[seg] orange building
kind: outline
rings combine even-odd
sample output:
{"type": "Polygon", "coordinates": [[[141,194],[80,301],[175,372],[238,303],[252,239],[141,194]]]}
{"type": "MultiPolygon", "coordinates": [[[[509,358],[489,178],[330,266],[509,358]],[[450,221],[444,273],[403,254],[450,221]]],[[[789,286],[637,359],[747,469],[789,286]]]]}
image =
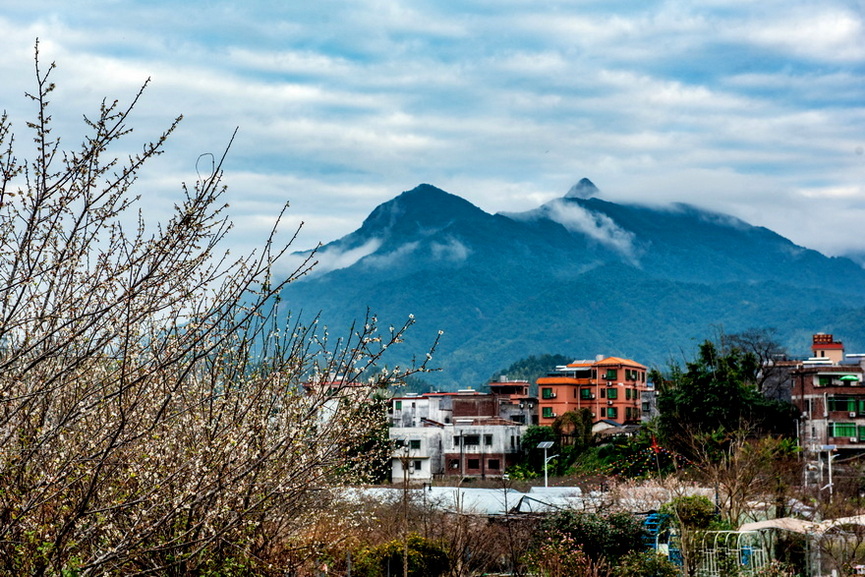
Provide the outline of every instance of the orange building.
{"type": "Polygon", "coordinates": [[[632,360],[615,357],[608,357],[592,361],[575,361],[567,365],[558,366],[554,372],[537,380],[540,414],[539,424],[549,426],[558,417],[569,411],[589,409],[596,420],[607,419],[621,424],[640,422],[642,393],[647,390],[646,367],[632,360]]]}

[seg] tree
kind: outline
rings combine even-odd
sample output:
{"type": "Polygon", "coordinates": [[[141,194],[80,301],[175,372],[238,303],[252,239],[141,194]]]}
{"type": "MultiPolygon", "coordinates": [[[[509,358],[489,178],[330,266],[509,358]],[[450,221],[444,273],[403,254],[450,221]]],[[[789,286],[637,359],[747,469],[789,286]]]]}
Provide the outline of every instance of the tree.
{"type": "Polygon", "coordinates": [[[756,376],[754,385],[758,391],[768,398],[778,399],[782,398],[782,386],[786,372],[778,368],[777,361],[787,359],[786,349],[777,342],[777,330],[773,328],[767,328],[761,329],[753,328],[742,332],[729,335],[719,335],[723,350],[737,349],[751,355],[756,359],[760,369],[756,376]]]}
{"type": "Polygon", "coordinates": [[[522,462],[533,474],[543,474],[544,459],[543,450],[537,449],[539,443],[545,441],[550,441],[557,442],[557,437],[555,432],[551,427],[534,425],[527,428],[521,439],[522,462]]]}
{"type": "Polygon", "coordinates": [[[709,499],[701,495],[680,495],[663,505],[660,512],[671,520],[678,537],[678,545],[681,556],[684,575],[691,576],[695,575],[701,562],[701,550],[702,538],[706,531],[713,527],[717,522],[714,505],[709,499]]]}
{"type": "Polygon", "coordinates": [[[722,440],[710,435],[695,435],[693,452],[697,461],[697,477],[716,490],[719,513],[733,528],[748,520],[757,520],[766,516],[777,517],[787,517],[791,489],[796,486],[801,478],[802,465],[798,458],[798,448],[795,440],[772,437],[753,438],[745,431],[727,433],[722,440]],[[754,502],[763,502],[774,508],[772,512],[754,509],[754,502]]]}
{"type": "Polygon", "coordinates": [[[614,566],[621,557],[633,551],[643,549],[645,531],[639,519],[627,512],[612,512],[605,514],[572,511],[568,510],[559,512],[549,516],[541,522],[534,538],[532,549],[539,547],[551,537],[568,536],[579,549],[593,561],[605,560],[614,566]]]}
{"type": "Polygon", "coordinates": [[[573,447],[576,452],[579,452],[591,445],[593,434],[592,430],[593,424],[592,412],[588,408],[584,408],[577,411],[568,411],[556,418],[552,425],[553,430],[556,434],[560,444],[564,446],[573,447]]]}
{"type": "Polygon", "coordinates": [[[144,164],[159,154],[180,117],[157,139],[123,161],[111,154],[133,131],[127,124],[146,83],[127,106],[104,100],[95,115],[84,118],[87,134],[78,148],[68,151],[54,134],[49,102],[53,64],[43,71],[36,45],[35,120],[26,125],[34,137],[31,160],[21,160],[25,146],[16,142],[9,117],[0,117],[0,574],[37,575],[64,573],[188,575],[238,566],[268,571],[267,556],[327,507],[329,485],[351,477],[335,475],[365,457],[349,452],[369,436],[366,423],[355,418],[366,410],[369,394],[400,373],[371,371],[387,346],[399,342],[408,325],[379,334],[374,316],[336,340],[314,326],[275,325],[281,288],[309,271],[309,259],[283,281],[272,279],[271,268],[288,247],[275,245],[275,227],[258,252],[234,260],[218,249],[231,227],[224,214],[221,156],[210,175],[187,187],[168,221],[150,228],[136,212],[140,197],[132,191],[144,164]]]}
{"type": "Polygon", "coordinates": [[[682,368],[674,364],[667,375],[654,374],[653,379],[658,389],[659,430],[669,446],[693,458],[693,436],[719,433],[716,437],[723,438],[725,433],[739,430],[765,434],[788,435],[792,430],[795,409],[788,403],[765,398],[755,386],[761,367],[756,355],[735,347],[724,350],[708,340],[700,345],[697,358],[682,368]]]}

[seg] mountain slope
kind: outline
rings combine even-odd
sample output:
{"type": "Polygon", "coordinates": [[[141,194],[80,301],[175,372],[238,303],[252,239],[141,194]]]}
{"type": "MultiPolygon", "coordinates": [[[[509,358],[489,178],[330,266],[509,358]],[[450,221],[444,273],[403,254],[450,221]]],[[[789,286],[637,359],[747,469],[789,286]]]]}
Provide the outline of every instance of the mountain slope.
{"type": "Polygon", "coordinates": [[[318,312],[334,334],[371,309],[384,324],[399,324],[411,313],[418,320],[395,362],[404,362],[409,355],[423,355],[439,329],[445,330],[436,361],[444,370],[433,379],[445,387],[483,384],[490,372],[530,354],[561,352],[584,358],[599,354],[614,354],[657,365],[690,352],[697,342],[719,331],[734,332],[753,327],[777,327],[782,338],[798,348],[802,335],[821,330],[833,332],[854,347],[865,345],[864,323],[865,270],[846,259],[832,259],[799,246],[767,229],[752,226],[731,217],[680,204],[663,209],[615,204],[599,199],[594,184],[584,179],[563,197],[526,213],[490,215],[461,198],[425,184],[376,207],[359,229],[319,249],[320,272],[287,287],[283,296],[292,312],[304,311],[305,319],[318,312]],[[847,334],[833,328],[833,319],[844,323],[847,334]]]}

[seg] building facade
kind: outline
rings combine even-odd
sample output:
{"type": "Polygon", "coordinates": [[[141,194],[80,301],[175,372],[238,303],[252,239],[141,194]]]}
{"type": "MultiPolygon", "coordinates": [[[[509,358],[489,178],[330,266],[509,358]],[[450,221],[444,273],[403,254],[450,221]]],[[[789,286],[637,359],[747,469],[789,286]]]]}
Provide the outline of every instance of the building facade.
{"type": "Polygon", "coordinates": [[[843,344],[834,340],[833,335],[820,333],[812,336],[812,357],[800,363],[790,371],[791,385],[791,400],[801,413],[798,431],[801,445],[808,451],[818,452],[832,445],[837,451],[852,452],[865,452],[865,387],[862,380],[865,375],[865,358],[861,355],[845,356],[843,344]]]}
{"type": "Polygon", "coordinates": [[[423,483],[448,475],[460,476],[499,477],[504,474],[506,468],[517,461],[521,438],[529,423],[537,422],[537,399],[528,396],[528,382],[499,381],[492,386],[489,394],[467,389],[452,393],[431,393],[401,396],[391,399],[391,426],[389,436],[394,446],[392,457],[392,481],[397,482],[423,483]]]}
{"type": "Polygon", "coordinates": [[[632,360],[615,357],[605,357],[592,361],[584,360],[557,367],[553,373],[538,379],[539,425],[551,426],[556,418],[568,411],[590,410],[595,421],[605,419],[621,424],[641,422],[643,395],[648,391],[646,367],[632,360]]]}

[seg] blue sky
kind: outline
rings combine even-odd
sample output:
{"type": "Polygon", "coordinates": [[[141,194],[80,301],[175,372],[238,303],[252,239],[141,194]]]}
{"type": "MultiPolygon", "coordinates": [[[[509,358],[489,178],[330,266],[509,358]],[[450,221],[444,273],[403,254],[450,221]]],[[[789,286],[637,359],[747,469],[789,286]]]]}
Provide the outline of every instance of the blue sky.
{"type": "Polygon", "coordinates": [[[354,230],[376,205],[424,181],[464,197],[488,212],[528,210],[563,194],[582,177],[589,177],[610,201],[656,204],[686,202],[731,214],[830,255],[865,250],[865,2],[833,0],[656,2],[492,0],[436,1],[373,0],[297,2],[0,0],[0,107],[8,111],[24,142],[23,126],[32,111],[22,92],[33,89],[33,43],[39,36],[43,60],[57,62],[54,118],[69,143],[83,135],[81,114],[95,111],[102,97],[129,99],[148,76],[153,80],[132,122],[136,128],[130,147],[159,133],[176,114],[185,119],[163,155],[137,183],[149,218],[161,218],[180,193],[180,182],[195,180],[195,161],[202,152],[220,153],[236,126],[240,130],[226,165],[230,213],[237,226],[230,242],[242,250],[255,246],[285,200],[290,202],[289,223],[306,222],[297,250],[332,240],[354,230]]]}

